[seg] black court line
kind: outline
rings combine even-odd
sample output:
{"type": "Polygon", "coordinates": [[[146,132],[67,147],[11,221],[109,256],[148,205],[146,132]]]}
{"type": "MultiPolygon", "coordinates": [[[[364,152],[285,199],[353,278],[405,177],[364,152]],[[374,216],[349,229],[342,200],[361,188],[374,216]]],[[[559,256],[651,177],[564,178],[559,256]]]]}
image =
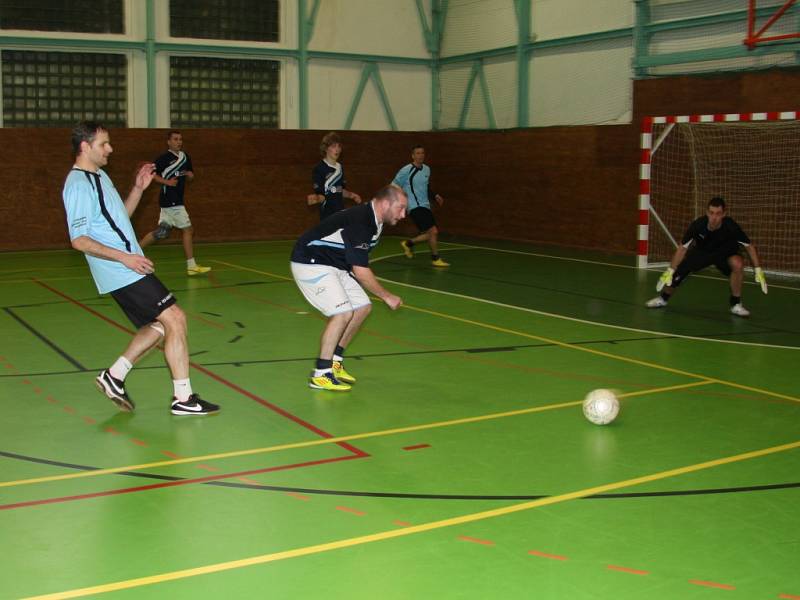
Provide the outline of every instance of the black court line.
{"type": "Polygon", "coordinates": [[[41,333],[19,316],[10,308],[6,308],[2,309],[10,316],[31,333],[81,372],[86,372],[88,369],[81,364],[78,360],[74,358],[41,333]]]}
{"type": "MultiPolygon", "coordinates": [[[[480,501],[493,500],[502,501],[535,500],[550,497],[549,494],[504,495],[436,494],[340,490],[252,484],[226,481],[205,481],[199,483],[206,485],[265,491],[303,493],[314,495],[403,499],[440,500],[457,500],[480,501]]],[[[768,484],[749,486],[740,486],[724,488],[706,488],[687,490],[599,494],[584,497],[579,500],[591,500],[672,497],[756,492],[800,488],[800,482],[790,483],[768,484]]],[[[11,459],[83,471],[101,470],[101,467],[82,465],[23,455],[0,450],[0,455],[11,459]]],[[[118,475],[167,481],[184,481],[188,478],[140,472],[126,471],[115,473],[118,475]]]]}
{"type": "MultiPolygon", "coordinates": [[[[551,343],[538,343],[534,344],[523,344],[512,346],[476,347],[419,350],[348,355],[346,360],[363,360],[371,358],[380,358],[458,353],[477,354],[481,353],[504,352],[536,348],[561,347],[557,344],[551,343]]],[[[239,367],[243,366],[315,361],[315,357],[296,357],[254,360],[220,361],[199,363],[202,367],[225,366],[232,366],[239,367]]],[[[615,345],[627,342],[652,341],[675,339],[682,339],[664,335],[646,337],[564,342],[573,345],[609,344],[615,345]]],[[[0,373],[0,378],[69,375],[84,371],[51,371],[49,372],[21,373],[9,374],[0,373]]],[[[137,366],[135,370],[164,369],[167,365],[152,365],[150,366],[137,366]]],[[[189,355],[195,356],[209,352],[207,350],[199,350],[189,355]]],[[[98,371],[106,367],[99,367],[95,369],[84,369],[90,371],[98,371]]]]}

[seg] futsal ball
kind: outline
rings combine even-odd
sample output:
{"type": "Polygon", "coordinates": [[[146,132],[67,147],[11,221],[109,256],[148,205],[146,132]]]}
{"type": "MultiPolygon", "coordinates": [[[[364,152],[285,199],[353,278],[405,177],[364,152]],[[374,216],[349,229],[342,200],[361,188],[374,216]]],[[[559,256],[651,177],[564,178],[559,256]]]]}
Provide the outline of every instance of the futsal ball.
{"type": "Polygon", "coordinates": [[[583,413],[587,420],[598,425],[603,425],[611,423],[618,415],[620,408],[619,401],[616,396],[611,390],[605,389],[596,389],[587,394],[583,402],[583,413]]]}

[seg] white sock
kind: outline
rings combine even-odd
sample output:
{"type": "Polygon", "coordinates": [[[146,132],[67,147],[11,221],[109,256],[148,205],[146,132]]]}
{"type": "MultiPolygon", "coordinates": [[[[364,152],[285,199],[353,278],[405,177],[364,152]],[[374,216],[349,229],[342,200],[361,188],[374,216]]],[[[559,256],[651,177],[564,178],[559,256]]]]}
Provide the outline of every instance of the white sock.
{"type": "Polygon", "coordinates": [[[332,358],[333,361],[336,362],[342,363],[343,361],[343,357],[338,355],[334,354],[332,358]]]}
{"type": "Polygon", "coordinates": [[[186,378],[188,379],[173,380],[174,390],[174,395],[177,400],[181,402],[186,402],[192,394],[192,389],[190,379],[186,378]]]}
{"type": "Polygon", "coordinates": [[[109,371],[114,378],[119,380],[124,381],[133,366],[128,359],[121,355],[110,368],[109,371]]]}
{"type": "Polygon", "coordinates": [[[194,258],[189,258],[191,259],[187,259],[187,268],[194,268],[197,266],[194,258]]]}
{"type": "Polygon", "coordinates": [[[328,368],[326,369],[316,369],[315,368],[313,377],[319,377],[332,372],[332,368],[328,368]]]}

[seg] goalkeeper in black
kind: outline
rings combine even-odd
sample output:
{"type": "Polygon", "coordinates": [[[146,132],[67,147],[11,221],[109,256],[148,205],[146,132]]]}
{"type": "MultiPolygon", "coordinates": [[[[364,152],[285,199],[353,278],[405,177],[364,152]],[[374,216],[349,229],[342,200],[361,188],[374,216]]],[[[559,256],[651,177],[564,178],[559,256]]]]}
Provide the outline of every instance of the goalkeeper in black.
{"type": "Polygon", "coordinates": [[[726,215],[726,204],[722,197],[714,197],[708,202],[706,215],[693,221],[689,226],[682,240],[671,260],[669,268],[660,276],[656,289],[661,294],[646,302],[647,308],[661,308],[666,306],[678,286],[692,273],[713,265],[730,280],[730,313],[742,317],[748,317],[750,313],[741,302],[744,262],[741,251],[745,249],[755,270],[755,280],[765,295],[768,291],[765,277],[755,248],[748,237],[735,220],[726,215]]]}

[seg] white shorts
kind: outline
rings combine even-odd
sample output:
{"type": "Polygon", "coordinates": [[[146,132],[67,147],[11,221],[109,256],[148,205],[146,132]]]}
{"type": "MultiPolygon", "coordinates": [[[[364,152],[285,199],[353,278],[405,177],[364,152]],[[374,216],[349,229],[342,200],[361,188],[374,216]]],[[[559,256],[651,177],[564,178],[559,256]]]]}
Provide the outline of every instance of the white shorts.
{"type": "Polygon", "coordinates": [[[159,219],[159,223],[165,223],[174,228],[181,229],[185,229],[191,227],[191,222],[188,214],[183,204],[178,206],[161,208],[159,219]]]}
{"type": "Polygon", "coordinates": [[[355,310],[371,303],[369,297],[353,276],[348,272],[328,265],[306,264],[291,262],[291,269],[294,279],[300,290],[309,303],[326,316],[330,316],[355,310]]]}

